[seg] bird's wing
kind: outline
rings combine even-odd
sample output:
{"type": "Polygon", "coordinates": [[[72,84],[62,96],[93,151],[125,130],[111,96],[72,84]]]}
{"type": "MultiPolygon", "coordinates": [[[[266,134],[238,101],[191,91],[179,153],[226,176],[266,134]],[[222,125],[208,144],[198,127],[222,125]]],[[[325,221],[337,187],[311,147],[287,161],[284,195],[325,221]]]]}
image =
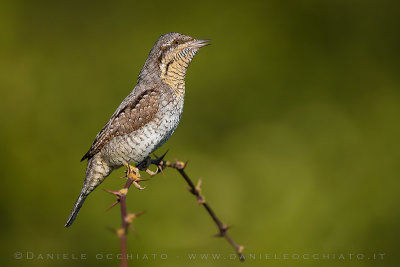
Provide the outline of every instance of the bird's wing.
{"type": "Polygon", "coordinates": [[[138,91],[128,96],[121,104],[104,127],[97,135],[91,147],[81,160],[89,159],[99,152],[112,138],[130,133],[140,128],[153,119],[157,112],[160,95],[159,91],[154,89],[145,90],[141,92],[137,93],[138,91]]]}

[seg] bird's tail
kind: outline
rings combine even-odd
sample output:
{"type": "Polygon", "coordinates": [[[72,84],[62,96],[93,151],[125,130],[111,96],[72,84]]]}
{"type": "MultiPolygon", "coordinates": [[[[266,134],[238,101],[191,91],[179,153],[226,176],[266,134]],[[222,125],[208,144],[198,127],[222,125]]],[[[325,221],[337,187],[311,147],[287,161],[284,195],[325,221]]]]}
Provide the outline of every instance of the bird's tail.
{"type": "Polygon", "coordinates": [[[78,198],[73,208],[67,221],[65,225],[65,227],[67,227],[71,226],[74,221],[75,220],[77,215],[85,200],[88,194],[85,192],[81,192],[81,193],[78,198]]]}
{"type": "Polygon", "coordinates": [[[64,227],[69,227],[74,221],[87,196],[99,185],[100,185],[105,178],[110,174],[113,169],[112,167],[108,166],[108,164],[104,162],[100,155],[96,153],[96,155],[88,160],[86,173],[84,182],[82,188],[81,192],[76,202],[66,223],[64,227]]]}

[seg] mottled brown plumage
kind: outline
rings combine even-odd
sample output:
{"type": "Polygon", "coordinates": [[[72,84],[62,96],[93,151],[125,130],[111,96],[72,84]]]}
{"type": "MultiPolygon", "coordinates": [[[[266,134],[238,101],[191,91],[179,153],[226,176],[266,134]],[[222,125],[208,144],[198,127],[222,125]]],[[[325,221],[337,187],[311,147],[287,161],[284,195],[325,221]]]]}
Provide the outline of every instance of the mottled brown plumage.
{"type": "Polygon", "coordinates": [[[89,159],[101,150],[113,137],[125,135],[139,129],[152,120],[155,116],[158,110],[158,104],[160,97],[160,92],[154,88],[143,92],[136,99],[121,110],[113,114],[108,123],[107,123],[96,137],[91,147],[81,160],[89,159]]]}
{"type": "Polygon", "coordinates": [[[207,40],[199,40],[177,33],[169,33],[160,37],[152,49],[139,75],[138,82],[135,88],[123,101],[97,136],[88,152],[84,155],[81,161],[88,159],[85,179],[81,192],[65,225],[67,227],[73,223],[86,197],[115,169],[127,163],[133,162],[139,164],[145,161],[151,153],[159,147],[172,135],[180,120],[183,108],[185,88],[185,76],[188,66],[200,47],[207,45],[207,40]]]}

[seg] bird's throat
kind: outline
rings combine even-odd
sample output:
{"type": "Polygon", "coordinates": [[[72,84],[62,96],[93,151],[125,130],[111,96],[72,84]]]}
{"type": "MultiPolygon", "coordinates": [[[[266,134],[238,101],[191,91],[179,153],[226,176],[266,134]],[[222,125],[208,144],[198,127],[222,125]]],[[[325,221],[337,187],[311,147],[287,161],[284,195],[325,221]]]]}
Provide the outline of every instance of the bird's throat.
{"type": "Polygon", "coordinates": [[[162,63],[161,66],[161,78],[163,82],[167,84],[173,89],[176,94],[180,95],[184,94],[185,86],[185,76],[187,68],[189,64],[188,60],[182,57],[182,58],[173,59],[166,63],[162,63]]]}

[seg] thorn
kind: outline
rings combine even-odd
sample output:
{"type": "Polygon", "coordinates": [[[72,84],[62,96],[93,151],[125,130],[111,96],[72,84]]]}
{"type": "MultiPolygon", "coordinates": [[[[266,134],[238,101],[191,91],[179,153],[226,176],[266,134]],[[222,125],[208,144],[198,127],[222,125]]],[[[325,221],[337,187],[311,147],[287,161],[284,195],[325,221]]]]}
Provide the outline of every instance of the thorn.
{"type": "Polygon", "coordinates": [[[133,226],[133,220],[138,217],[144,214],[145,213],[143,210],[142,212],[134,213],[130,213],[126,215],[125,220],[125,221],[128,225],[131,230],[135,233],[136,233],[135,228],[133,226]]]}
{"type": "Polygon", "coordinates": [[[143,211],[141,212],[135,213],[131,213],[127,214],[126,218],[125,216],[125,221],[130,224],[132,224],[133,220],[138,217],[144,214],[145,212],[143,211]]]}
{"type": "Polygon", "coordinates": [[[117,199],[111,206],[106,209],[106,211],[108,211],[120,202],[121,198],[121,197],[126,195],[128,191],[128,188],[124,188],[118,191],[114,191],[103,189],[105,191],[116,196],[117,198],[117,199]]]}
{"type": "Polygon", "coordinates": [[[126,215],[125,218],[125,222],[129,223],[130,224],[132,223],[134,218],[135,218],[135,214],[130,213],[126,215]]]}
{"type": "Polygon", "coordinates": [[[186,186],[186,189],[191,193],[195,195],[196,195],[196,193],[195,189],[189,186],[186,186]]]}
{"type": "Polygon", "coordinates": [[[221,231],[213,236],[217,237],[224,237],[226,233],[230,228],[230,226],[225,225],[227,224],[222,224],[221,228],[220,226],[219,229],[221,231]]]}
{"type": "Polygon", "coordinates": [[[197,202],[199,205],[207,202],[206,201],[202,196],[199,196],[197,200],[197,202]]]}
{"type": "Polygon", "coordinates": [[[104,189],[104,191],[108,192],[109,193],[117,196],[120,197],[127,194],[128,190],[128,188],[123,188],[117,191],[113,191],[104,189]]]}
{"type": "Polygon", "coordinates": [[[199,179],[195,188],[195,189],[197,192],[197,200],[198,204],[202,204],[206,202],[205,197],[201,194],[202,188],[201,190],[202,180],[200,177],[199,179]]]}
{"type": "Polygon", "coordinates": [[[159,171],[163,174],[161,175],[165,175],[163,169],[164,169],[161,165],[159,166],[158,167],[159,171]]]}
{"type": "Polygon", "coordinates": [[[183,169],[185,169],[186,168],[189,161],[188,159],[184,164],[183,169]]]}
{"type": "Polygon", "coordinates": [[[225,232],[231,228],[232,227],[225,224],[222,224],[222,230],[225,232]]]}
{"type": "Polygon", "coordinates": [[[140,211],[142,212],[135,213],[135,216],[136,218],[141,216],[147,212],[145,211],[140,211]]]}
{"type": "Polygon", "coordinates": [[[103,189],[104,191],[117,196],[117,197],[121,197],[121,192],[119,191],[113,191],[105,189],[103,189]]]}
{"type": "Polygon", "coordinates": [[[199,179],[196,186],[196,190],[199,191],[200,194],[201,190],[202,180],[200,177],[199,179]]]}
{"type": "Polygon", "coordinates": [[[111,206],[106,209],[106,211],[108,211],[112,208],[119,203],[120,203],[120,202],[119,198],[118,200],[114,202],[111,206]]]}
{"type": "Polygon", "coordinates": [[[215,237],[223,237],[223,234],[222,236],[221,232],[218,233],[213,235],[215,237]]]}

